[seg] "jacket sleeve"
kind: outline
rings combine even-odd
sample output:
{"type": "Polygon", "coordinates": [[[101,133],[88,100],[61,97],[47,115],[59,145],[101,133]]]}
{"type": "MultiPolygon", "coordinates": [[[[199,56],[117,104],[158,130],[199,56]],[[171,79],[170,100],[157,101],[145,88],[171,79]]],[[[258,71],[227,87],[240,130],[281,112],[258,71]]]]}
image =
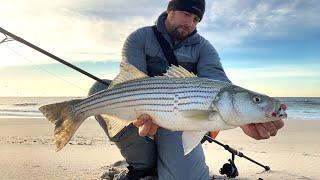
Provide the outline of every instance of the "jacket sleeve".
{"type": "Polygon", "coordinates": [[[202,39],[205,40],[201,43],[200,50],[200,54],[198,63],[197,68],[197,73],[199,77],[206,77],[206,78],[218,80],[232,83],[231,82],[226,75],[221,64],[219,56],[215,49],[210,43],[208,40],[202,39]]]}
{"type": "Polygon", "coordinates": [[[133,65],[138,69],[145,73],[147,73],[147,67],[145,50],[146,34],[146,29],[141,28],[135,31],[128,36],[123,46],[122,53],[122,61],[127,62],[133,65]]]}

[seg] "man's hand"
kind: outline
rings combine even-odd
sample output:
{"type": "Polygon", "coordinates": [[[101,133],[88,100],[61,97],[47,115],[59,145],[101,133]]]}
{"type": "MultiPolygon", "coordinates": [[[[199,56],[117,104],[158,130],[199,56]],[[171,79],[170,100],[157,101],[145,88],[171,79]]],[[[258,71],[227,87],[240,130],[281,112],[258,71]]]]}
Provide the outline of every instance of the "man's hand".
{"type": "Polygon", "coordinates": [[[269,122],[264,123],[250,124],[242,126],[241,127],[241,128],[245,134],[257,140],[266,139],[270,138],[270,136],[274,136],[276,135],[278,130],[282,128],[284,125],[283,119],[282,121],[280,118],[280,120],[269,122]]]}
{"type": "Polygon", "coordinates": [[[139,135],[142,136],[149,136],[151,137],[155,135],[157,130],[159,126],[157,125],[152,122],[152,118],[147,114],[143,114],[136,119],[133,123],[135,126],[139,128],[139,135]]]}

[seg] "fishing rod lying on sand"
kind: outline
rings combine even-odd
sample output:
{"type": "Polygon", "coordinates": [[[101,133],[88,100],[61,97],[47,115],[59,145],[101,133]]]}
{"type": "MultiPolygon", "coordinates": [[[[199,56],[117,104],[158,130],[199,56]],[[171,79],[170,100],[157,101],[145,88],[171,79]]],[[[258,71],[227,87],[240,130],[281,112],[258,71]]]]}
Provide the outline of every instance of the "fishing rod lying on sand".
{"type": "MultiPolygon", "coordinates": [[[[31,48],[44,54],[65,65],[101,83],[107,86],[109,85],[109,83],[99,78],[68,62],[48,52],[17,36],[0,27],[0,32],[4,34],[6,38],[1,41],[0,40],[0,44],[6,42],[10,41],[15,40],[31,48]],[[12,38],[8,38],[8,36],[10,37],[12,38]]],[[[270,171],[270,167],[269,166],[265,166],[250,158],[244,155],[243,153],[232,148],[228,145],[223,144],[206,134],[204,137],[204,141],[208,141],[210,143],[214,142],[219,145],[223,147],[224,147],[224,149],[230,152],[232,156],[232,158],[228,160],[229,162],[230,163],[225,163],[221,169],[219,170],[220,174],[225,175],[230,178],[235,178],[239,174],[236,166],[234,162],[235,158],[236,155],[240,157],[244,158],[264,168],[266,172],[267,171],[270,171]]]]}

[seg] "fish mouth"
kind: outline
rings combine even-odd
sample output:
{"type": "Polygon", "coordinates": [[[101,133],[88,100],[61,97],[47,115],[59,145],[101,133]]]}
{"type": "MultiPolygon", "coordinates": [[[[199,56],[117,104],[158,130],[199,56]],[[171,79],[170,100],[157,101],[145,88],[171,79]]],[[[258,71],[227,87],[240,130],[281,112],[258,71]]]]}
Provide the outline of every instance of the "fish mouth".
{"type": "Polygon", "coordinates": [[[275,118],[279,118],[282,119],[287,118],[287,112],[286,114],[287,106],[284,104],[280,104],[278,108],[274,108],[276,109],[271,113],[271,116],[275,118]]]}

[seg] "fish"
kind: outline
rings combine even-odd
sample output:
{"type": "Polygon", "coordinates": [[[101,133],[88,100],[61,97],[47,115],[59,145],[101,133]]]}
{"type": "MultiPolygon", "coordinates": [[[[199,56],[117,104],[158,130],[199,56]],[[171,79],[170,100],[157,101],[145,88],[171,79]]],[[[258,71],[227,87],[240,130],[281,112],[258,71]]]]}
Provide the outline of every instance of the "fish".
{"type": "Polygon", "coordinates": [[[111,83],[108,88],[86,98],[67,101],[41,106],[39,109],[49,121],[55,124],[54,135],[56,151],[60,150],[68,143],[84,120],[91,116],[101,115],[106,122],[110,138],[116,135],[123,129],[143,114],[147,114],[152,117],[152,122],[164,128],[174,131],[182,131],[182,143],[185,155],[191,152],[199,143],[203,137],[208,131],[212,131],[232,129],[240,126],[252,123],[262,123],[287,118],[286,108],[288,107],[275,98],[246,89],[228,82],[199,77],[180,66],[176,66],[172,65],[163,76],[150,77],[132,65],[126,62],[122,62],[120,66],[120,72],[111,83]]]}

